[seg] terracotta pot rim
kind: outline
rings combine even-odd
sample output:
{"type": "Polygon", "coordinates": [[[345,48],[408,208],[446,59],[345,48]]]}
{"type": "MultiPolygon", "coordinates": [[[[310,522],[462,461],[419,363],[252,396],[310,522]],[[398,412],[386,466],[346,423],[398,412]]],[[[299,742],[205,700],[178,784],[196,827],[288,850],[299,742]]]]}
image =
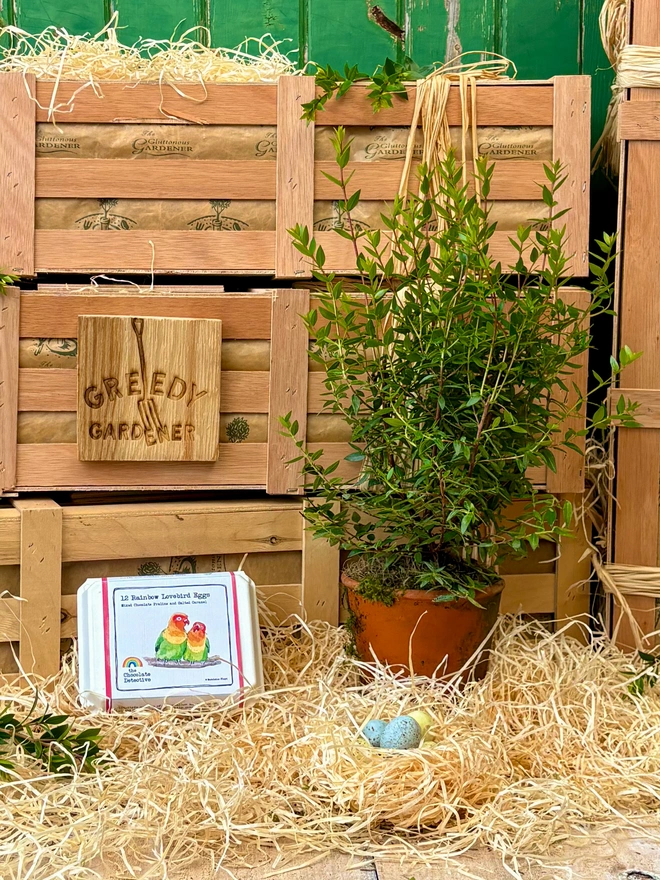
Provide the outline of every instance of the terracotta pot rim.
{"type": "MultiPolygon", "coordinates": [[[[396,601],[405,600],[423,601],[433,603],[436,598],[441,595],[446,595],[446,591],[442,590],[407,590],[398,597],[396,601]]],[[[488,601],[502,592],[505,586],[504,580],[500,579],[477,593],[476,598],[480,604],[484,601],[488,601]]],[[[341,576],[341,581],[342,585],[349,589],[354,591],[359,582],[346,574],[342,571],[341,576]]],[[[448,607],[454,604],[454,602],[464,602],[468,601],[464,597],[456,596],[454,600],[450,600],[442,603],[439,607],[448,607]]]]}

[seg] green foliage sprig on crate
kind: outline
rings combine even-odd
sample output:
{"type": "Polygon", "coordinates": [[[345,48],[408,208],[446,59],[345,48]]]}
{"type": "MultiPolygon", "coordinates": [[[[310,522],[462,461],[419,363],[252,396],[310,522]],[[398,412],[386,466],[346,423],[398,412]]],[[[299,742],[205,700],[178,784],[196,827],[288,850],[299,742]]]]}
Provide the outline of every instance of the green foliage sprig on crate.
{"type": "Polygon", "coordinates": [[[353,66],[345,65],[343,73],[329,65],[319,66],[315,75],[316,84],[323,92],[311,101],[303,104],[303,118],[311,122],[315,119],[317,111],[322,110],[331,97],[342,98],[356,82],[368,82],[370,87],[367,96],[375,112],[387,107],[392,107],[394,97],[403,100],[409,100],[405,84],[423,78],[433,71],[433,65],[421,68],[406,56],[401,63],[388,58],[370,75],[360,71],[357,65],[353,66]]]}
{"type": "MultiPolygon", "coordinates": [[[[382,215],[386,231],[360,229],[350,221],[361,192],[349,192],[350,175],[346,175],[351,142],[340,127],[334,134],[340,204],[348,222],[335,233],[353,242],[360,278],[348,281],[325,269],[325,253],[306,227],[291,229],[296,248],[312,262],[315,278],[322,283],[319,306],[304,318],[316,341],[311,356],[326,368],[326,411],[343,415],[352,430],[350,461],[362,462],[360,478],[349,488],[336,472],[341,462],[322,464],[323,450],[310,452],[297,440],[304,472],[318,496],[305,513],[313,531],[362,558],[361,590],[373,598],[392,602],[398,583],[470,598],[496,577],[493,566],[507,556],[523,554],[543,540],[567,535],[573,514],[572,505],[536,490],[527,469],[543,465],[555,471],[555,451],[580,450],[575,440],[586,432],[562,426],[566,418],[581,411],[585,401],[571,377],[579,356],[590,347],[589,318],[609,311],[612,291],[607,275],[614,258],[615,237],[605,235],[592,262],[593,288],[590,304],[583,309],[561,299],[568,259],[566,237],[555,193],[564,181],[560,164],[548,165],[541,193],[550,217],[522,228],[511,237],[518,259],[508,275],[488,251],[495,229],[487,206],[493,167],[478,166],[483,201],[471,194],[452,155],[439,169],[420,169],[420,194],[397,199],[390,215],[382,215]],[[516,516],[506,512],[518,499],[531,499],[516,516]],[[575,399],[568,403],[563,395],[573,385],[575,399]]],[[[614,421],[633,426],[634,405],[621,399],[613,417],[600,405],[592,418],[592,429],[606,429],[614,421]]],[[[610,367],[613,376],[638,356],[625,347],[610,367]]],[[[299,425],[288,416],[282,419],[284,432],[295,439],[299,425]]],[[[597,394],[611,379],[596,377],[597,394]]]]}
{"type": "Polygon", "coordinates": [[[7,771],[15,770],[16,762],[15,756],[19,751],[42,764],[48,772],[70,776],[76,772],[92,772],[102,759],[99,742],[101,737],[100,728],[92,728],[72,733],[72,720],[67,716],[47,712],[35,715],[33,705],[27,715],[22,719],[5,707],[0,710],[0,776],[8,776],[7,771]]]}

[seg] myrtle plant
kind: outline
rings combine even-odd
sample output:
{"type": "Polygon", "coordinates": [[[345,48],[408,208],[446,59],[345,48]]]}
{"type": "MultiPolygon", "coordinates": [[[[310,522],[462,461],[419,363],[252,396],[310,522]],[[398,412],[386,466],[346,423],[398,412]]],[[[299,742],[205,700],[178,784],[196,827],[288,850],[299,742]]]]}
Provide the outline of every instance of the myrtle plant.
{"type": "MultiPolygon", "coordinates": [[[[308,452],[290,415],[282,418],[283,432],[296,440],[306,480],[316,494],[306,514],[313,532],[380,566],[381,599],[391,600],[394,583],[444,591],[444,599],[460,595],[474,599],[480,587],[496,578],[495,566],[507,556],[536,548],[541,540],[567,534],[573,515],[572,505],[535,488],[529,470],[544,466],[555,472],[559,455],[580,454],[582,431],[569,418],[583,411],[586,399],[572,378],[580,356],[590,348],[589,318],[609,310],[612,290],[607,276],[614,258],[614,237],[604,236],[592,264],[593,288],[588,303],[567,295],[564,278],[568,262],[566,234],[556,195],[565,178],[559,163],[545,166],[547,181],[539,190],[548,215],[511,235],[515,261],[508,272],[491,252],[497,225],[491,221],[488,202],[493,168],[483,163],[477,169],[479,197],[463,183],[462,169],[452,155],[439,168],[419,170],[419,194],[397,199],[390,213],[382,216],[383,230],[359,228],[350,221],[361,194],[350,190],[350,142],[341,128],[333,134],[338,173],[330,178],[341,190],[340,206],[348,221],[334,232],[352,245],[359,275],[348,280],[327,269],[323,248],[305,227],[290,229],[296,248],[310,261],[319,287],[318,304],[304,319],[314,342],[311,357],[326,369],[324,412],[343,415],[351,430],[349,462],[359,463],[359,476],[347,481],[343,461],[328,462],[323,450],[308,452]]],[[[614,420],[634,425],[633,405],[622,399],[611,416],[602,405],[594,412],[593,429],[606,429],[614,420]]],[[[626,348],[610,363],[613,375],[637,356],[626,348]]],[[[596,378],[594,394],[609,384],[609,378],[596,378]]]]}
{"type": "Polygon", "coordinates": [[[6,294],[6,287],[11,285],[15,283],[19,280],[18,276],[12,274],[6,273],[0,270],[0,295],[6,294]]]}

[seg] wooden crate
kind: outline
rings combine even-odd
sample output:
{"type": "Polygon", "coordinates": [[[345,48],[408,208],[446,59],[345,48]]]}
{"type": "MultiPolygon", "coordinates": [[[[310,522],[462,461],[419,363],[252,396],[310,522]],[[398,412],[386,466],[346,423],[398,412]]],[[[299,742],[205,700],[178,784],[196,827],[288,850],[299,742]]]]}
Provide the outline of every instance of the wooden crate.
{"type": "Polygon", "coordinates": [[[76,636],[76,590],[88,576],[95,576],[109,567],[117,574],[117,561],[151,557],[199,557],[230,553],[234,559],[248,553],[245,569],[250,574],[251,558],[294,556],[294,565],[259,564],[258,592],[276,622],[293,614],[338,623],[339,551],[305,529],[302,514],[303,500],[277,499],[246,501],[205,501],[61,506],[49,498],[19,499],[0,509],[0,634],[0,673],[13,671],[13,648],[23,670],[49,676],[59,668],[61,640],[76,636]],[[62,577],[67,565],[76,565],[77,580],[68,579],[66,594],[62,589],[62,577]],[[297,575],[293,582],[281,583],[281,571],[297,575]],[[268,577],[280,573],[274,584],[268,577]]]}
{"type": "MultiPolygon", "coordinates": [[[[12,288],[0,302],[0,417],[0,493],[65,490],[196,489],[264,489],[271,495],[302,495],[301,462],[290,463],[298,455],[295,445],[281,434],[280,418],[291,411],[311,452],[323,448],[326,462],[344,458],[351,451],[341,418],[322,414],[325,390],[324,375],[308,358],[309,336],[299,316],[316,304],[308,291],[283,289],[246,293],[226,293],[221,290],[191,287],[168,292],[157,289],[137,293],[124,287],[91,292],[45,285],[34,292],[12,288]],[[75,431],[78,395],[74,353],[79,315],[137,315],[144,317],[213,318],[222,320],[221,418],[240,417],[260,423],[263,436],[256,442],[220,442],[217,461],[80,461],[75,431]],[[51,340],[69,341],[68,368],[20,367],[22,343],[35,338],[45,343],[51,340]],[[231,369],[231,345],[259,344],[264,352],[260,369],[231,369]],[[38,439],[22,436],[22,427],[37,416],[43,426],[38,439]],[[72,432],[68,442],[59,442],[55,429],[72,432]]],[[[558,453],[556,474],[537,467],[529,474],[534,483],[557,495],[583,491],[583,463],[579,454],[558,453]]],[[[588,291],[566,287],[562,295],[584,305],[588,291]]],[[[359,464],[343,461],[339,472],[348,479],[358,474],[359,464]]],[[[587,379],[586,354],[574,382],[585,391],[587,379]]]]}
{"type": "MultiPolygon", "coordinates": [[[[77,636],[76,589],[89,577],[181,571],[209,557],[225,557],[216,569],[233,567],[246,552],[245,570],[252,576],[272,622],[281,622],[293,614],[336,624],[339,619],[339,551],[305,529],[302,515],[303,499],[262,499],[254,501],[191,501],[78,505],[60,505],[48,498],[17,499],[0,510],[0,676],[16,674],[16,657],[23,671],[44,675],[54,674],[59,667],[62,642],[77,636]],[[177,564],[162,571],[153,558],[166,557],[177,564]]],[[[570,617],[586,619],[589,608],[589,585],[572,588],[589,576],[589,561],[580,560],[586,545],[580,534],[556,546],[544,541],[536,554],[504,569],[506,585],[502,600],[502,613],[521,611],[563,620],[570,617]]]]}
{"type": "MultiPolygon", "coordinates": [[[[617,282],[618,344],[643,352],[643,356],[626,370],[622,377],[622,387],[613,391],[611,398],[614,404],[622,394],[640,405],[635,417],[642,427],[621,429],[617,433],[615,522],[612,561],[619,564],[657,566],[659,561],[660,449],[660,348],[657,343],[660,323],[660,300],[657,294],[660,261],[657,241],[660,224],[660,90],[635,88],[628,90],[619,109],[619,135],[623,144],[619,196],[619,230],[621,250],[617,282]]],[[[630,43],[649,46],[660,46],[660,5],[654,0],[633,0],[630,9],[630,43]]],[[[628,597],[635,616],[645,634],[656,630],[656,599],[649,597],[628,597]]],[[[625,617],[618,630],[619,644],[633,648],[635,641],[625,617]]]]}
{"type": "MultiPolygon", "coordinates": [[[[337,190],[322,172],[335,172],[335,162],[315,159],[315,126],[301,120],[301,104],[315,97],[313,77],[282,77],[276,85],[257,84],[185,86],[189,100],[167,85],[112,82],[97,90],[70,82],[54,83],[7,73],[0,75],[0,114],[11,121],[12,136],[4,141],[0,153],[0,267],[25,276],[41,272],[261,273],[284,278],[309,276],[309,267],[292,245],[287,230],[297,222],[312,227],[315,201],[338,199],[337,190]],[[78,123],[169,125],[174,135],[183,126],[270,126],[277,134],[277,161],[168,158],[139,161],[129,158],[35,158],[35,124],[53,121],[61,128],[78,123]],[[275,203],[274,229],[217,230],[213,229],[35,229],[35,199],[106,199],[233,200],[275,203]],[[61,110],[49,116],[51,106],[61,110]]],[[[569,270],[573,276],[588,276],[589,159],[590,147],[590,77],[565,75],[548,81],[483,83],[478,86],[477,119],[479,126],[552,128],[552,158],[565,162],[568,180],[559,195],[560,207],[572,210],[560,221],[568,227],[570,251],[575,255],[569,270]]],[[[374,113],[366,98],[366,87],[357,85],[341,101],[331,100],[318,115],[316,125],[358,127],[410,127],[414,102],[414,85],[408,89],[409,101],[395,99],[393,108],[374,113]]],[[[539,183],[545,180],[541,161],[496,160],[491,197],[495,202],[539,200],[539,183]]],[[[352,163],[353,183],[366,201],[389,200],[397,194],[403,161],[387,159],[352,163]]],[[[316,235],[326,252],[326,268],[349,273],[355,266],[351,244],[329,230],[316,235]]],[[[515,259],[508,232],[500,229],[492,239],[491,252],[506,265],[515,259]]],[[[453,86],[448,106],[449,125],[462,124],[458,87],[453,86]]]]}

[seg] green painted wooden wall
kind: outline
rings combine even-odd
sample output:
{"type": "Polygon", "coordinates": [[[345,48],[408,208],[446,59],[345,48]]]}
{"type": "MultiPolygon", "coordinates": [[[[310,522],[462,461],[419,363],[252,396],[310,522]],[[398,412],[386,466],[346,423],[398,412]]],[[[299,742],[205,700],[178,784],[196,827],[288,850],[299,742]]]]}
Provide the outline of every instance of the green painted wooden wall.
{"type": "Polygon", "coordinates": [[[457,50],[489,50],[503,53],[517,64],[520,78],[546,78],[556,74],[586,73],[594,75],[594,133],[600,129],[609,97],[611,74],[600,43],[597,18],[603,0],[0,0],[0,14],[4,20],[35,33],[52,24],[76,34],[99,31],[113,12],[118,10],[123,42],[131,43],[141,36],[160,39],[199,25],[207,29],[212,45],[233,47],[247,37],[270,32],[277,38],[291,41],[285,46],[298,52],[298,58],[341,66],[348,61],[370,72],[387,57],[403,53],[403,47],[369,17],[369,8],[376,3],[389,18],[399,24],[405,36],[405,52],[421,65],[455,56],[457,50]]]}

